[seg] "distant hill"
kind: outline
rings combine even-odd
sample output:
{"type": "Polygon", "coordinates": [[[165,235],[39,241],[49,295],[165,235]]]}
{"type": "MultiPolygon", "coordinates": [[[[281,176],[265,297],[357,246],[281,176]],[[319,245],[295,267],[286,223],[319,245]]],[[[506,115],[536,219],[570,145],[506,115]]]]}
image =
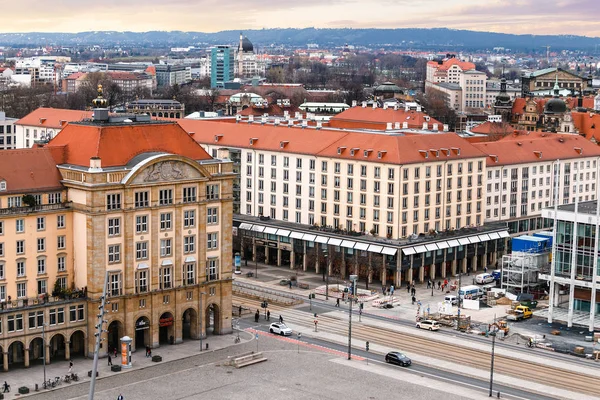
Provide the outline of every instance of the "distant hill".
{"type": "MultiPolygon", "coordinates": [[[[461,30],[453,30],[444,28],[426,29],[403,28],[397,29],[327,29],[305,28],[303,29],[268,29],[244,31],[244,35],[248,36],[252,42],[260,47],[273,45],[304,46],[308,43],[316,43],[323,47],[350,44],[358,46],[422,49],[438,50],[442,51],[452,49],[483,50],[498,47],[510,48],[515,51],[542,52],[541,46],[551,46],[551,51],[566,50],[595,50],[600,43],[600,38],[566,35],[519,35],[461,30]]],[[[212,33],[172,31],[124,32],[109,31],[70,33],[0,33],[0,46],[34,47],[44,45],[74,46],[79,45],[110,45],[156,47],[167,47],[206,44],[235,44],[239,38],[239,31],[230,30],[212,33]]]]}

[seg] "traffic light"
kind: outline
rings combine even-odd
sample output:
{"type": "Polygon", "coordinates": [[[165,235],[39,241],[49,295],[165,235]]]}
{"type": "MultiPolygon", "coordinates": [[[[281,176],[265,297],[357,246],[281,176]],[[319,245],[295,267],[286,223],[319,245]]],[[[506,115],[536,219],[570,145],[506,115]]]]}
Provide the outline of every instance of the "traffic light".
{"type": "Polygon", "coordinates": [[[366,350],[368,353],[369,349],[369,341],[366,341],[366,350]]]}

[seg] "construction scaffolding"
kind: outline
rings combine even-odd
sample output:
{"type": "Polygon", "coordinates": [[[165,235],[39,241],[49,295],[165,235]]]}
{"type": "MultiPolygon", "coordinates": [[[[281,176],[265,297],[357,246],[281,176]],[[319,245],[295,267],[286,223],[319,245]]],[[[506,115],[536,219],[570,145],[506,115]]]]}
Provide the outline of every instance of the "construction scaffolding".
{"type": "Polygon", "coordinates": [[[502,259],[501,287],[509,292],[514,294],[525,293],[530,293],[531,289],[539,285],[539,275],[540,269],[548,264],[550,255],[549,251],[540,252],[531,250],[524,252],[513,252],[512,254],[504,255],[502,259]]]}

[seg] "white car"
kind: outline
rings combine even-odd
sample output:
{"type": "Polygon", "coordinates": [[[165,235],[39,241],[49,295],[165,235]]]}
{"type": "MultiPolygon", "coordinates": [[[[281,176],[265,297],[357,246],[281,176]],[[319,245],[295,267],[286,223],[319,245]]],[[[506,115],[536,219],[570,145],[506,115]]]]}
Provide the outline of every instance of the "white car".
{"type": "Polygon", "coordinates": [[[429,330],[430,331],[436,331],[440,329],[440,325],[437,321],[429,320],[424,320],[416,323],[416,328],[429,330]]]}
{"type": "Polygon", "coordinates": [[[283,323],[272,323],[269,328],[269,332],[274,334],[278,334],[284,336],[291,336],[292,334],[292,330],[283,323]]]}
{"type": "Polygon", "coordinates": [[[479,284],[486,284],[494,282],[494,278],[492,274],[487,273],[483,273],[476,276],[476,283],[479,284]]]}

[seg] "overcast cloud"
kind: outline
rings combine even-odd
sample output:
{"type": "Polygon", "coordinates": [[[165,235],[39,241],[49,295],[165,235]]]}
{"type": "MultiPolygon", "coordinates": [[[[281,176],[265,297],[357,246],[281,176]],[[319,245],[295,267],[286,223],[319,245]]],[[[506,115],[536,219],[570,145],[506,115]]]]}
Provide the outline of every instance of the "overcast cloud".
{"type": "Polygon", "coordinates": [[[231,29],[236,30],[270,28],[334,27],[371,28],[419,27],[423,28],[442,27],[511,33],[552,34],[571,34],[600,37],[600,0],[487,0],[281,0],[273,1],[239,0],[100,0],[96,1],[80,0],[21,0],[12,2],[4,2],[0,16],[0,29],[4,32],[28,32],[32,31],[53,32],[76,32],[94,30],[138,31],[161,30],[175,30],[212,32],[231,29]]]}

